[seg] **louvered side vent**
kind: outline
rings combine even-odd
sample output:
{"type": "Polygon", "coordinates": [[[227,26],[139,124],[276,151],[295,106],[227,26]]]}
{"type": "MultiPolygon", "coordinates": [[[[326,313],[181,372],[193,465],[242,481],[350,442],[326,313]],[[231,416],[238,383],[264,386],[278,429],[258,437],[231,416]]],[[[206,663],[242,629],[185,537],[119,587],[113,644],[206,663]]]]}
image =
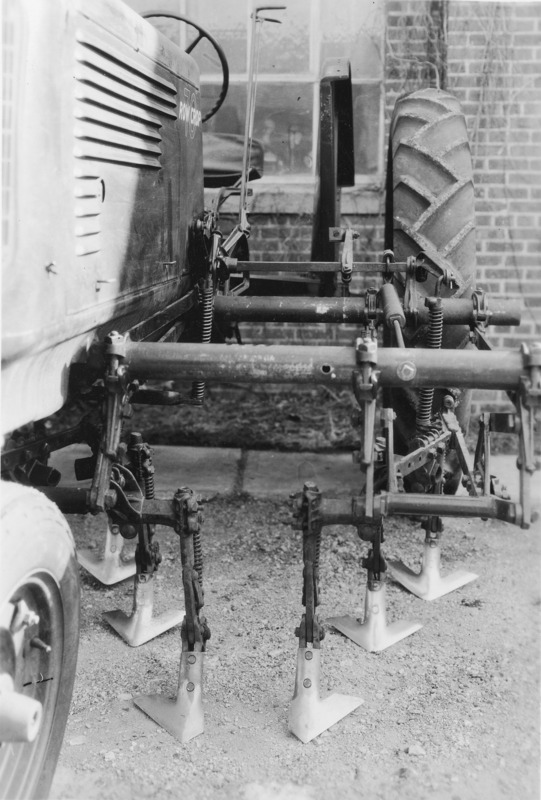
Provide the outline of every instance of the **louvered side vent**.
{"type": "Polygon", "coordinates": [[[176,88],[173,83],[102,40],[85,31],[78,31],[76,35],[75,96],[75,158],[155,169],[160,169],[161,142],[160,129],[164,117],[176,119],[176,88]]]}
{"type": "Polygon", "coordinates": [[[101,209],[103,186],[102,181],[88,170],[76,169],[75,199],[75,219],[76,255],[86,255],[98,252],[100,248],[100,221],[99,217],[101,209]]]}

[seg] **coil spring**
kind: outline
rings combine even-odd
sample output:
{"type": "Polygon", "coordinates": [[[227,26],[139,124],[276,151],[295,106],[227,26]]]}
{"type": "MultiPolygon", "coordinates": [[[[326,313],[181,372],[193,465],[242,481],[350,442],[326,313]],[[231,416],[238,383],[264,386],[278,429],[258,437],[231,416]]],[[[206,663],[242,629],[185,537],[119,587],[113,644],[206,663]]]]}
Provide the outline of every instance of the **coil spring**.
{"type": "Polygon", "coordinates": [[[201,535],[199,530],[196,530],[193,535],[194,563],[194,568],[198,575],[200,588],[203,589],[203,559],[201,539],[201,535]]]}
{"type": "MultiPolygon", "coordinates": [[[[201,344],[209,344],[211,340],[213,317],[214,290],[211,283],[204,287],[202,294],[202,308],[201,331],[201,344]]],[[[193,382],[192,389],[192,398],[201,404],[205,394],[205,381],[193,382]]]]}
{"type": "MultiPolygon", "coordinates": [[[[443,334],[443,311],[440,298],[439,297],[429,305],[429,320],[427,338],[426,344],[429,349],[441,349],[443,334]]],[[[417,429],[430,427],[434,394],[434,389],[425,387],[420,390],[419,394],[416,417],[416,425],[417,429]]]]}
{"type": "Polygon", "coordinates": [[[154,499],[155,495],[155,487],[154,474],[148,470],[144,470],[144,490],[146,499],[154,499]]]}
{"type": "Polygon", "coordinates": [[[438,301],[430,306],[429,313],[429,324],[427,338],[427,347],[431,349],[440,349],[442,344],[443,332],[443,309],[441,303],[441,298],[438,298],[438,301]]]}
{"type": "Polygon", "coordinates": [[[321,526],[318,526],[316,537],[316,544],[315,557],[314,568],[316,572],[319,570],[320,560],[321,538],[322,535],[321,526]]]}

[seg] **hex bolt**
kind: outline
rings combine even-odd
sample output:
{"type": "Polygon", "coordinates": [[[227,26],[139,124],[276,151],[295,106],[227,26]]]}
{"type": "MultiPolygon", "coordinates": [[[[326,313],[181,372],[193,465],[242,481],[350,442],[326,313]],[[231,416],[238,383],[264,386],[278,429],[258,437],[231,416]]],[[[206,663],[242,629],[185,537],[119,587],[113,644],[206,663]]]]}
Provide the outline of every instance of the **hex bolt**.
{"type": "Polygon", "coordinates": [[[408,361],[406,361],[400,364],[399,364],[396,371],[399,378],[404,381],[408,382],[414,379],[417,373],[417,369],[415,363],[408,361]]]}
{"type": "Polygon", "coordinates": [[[195,688],[195,684],[192,682],[188,682],[186,688],[188,692],[193,692],[195,688]]]}
{"type": "Polygon", "coordinates": [[[304,689],[305,688],[309,689],[312,685],[312,683],[310,679],[306,678],[303,682],[304,689]]]}

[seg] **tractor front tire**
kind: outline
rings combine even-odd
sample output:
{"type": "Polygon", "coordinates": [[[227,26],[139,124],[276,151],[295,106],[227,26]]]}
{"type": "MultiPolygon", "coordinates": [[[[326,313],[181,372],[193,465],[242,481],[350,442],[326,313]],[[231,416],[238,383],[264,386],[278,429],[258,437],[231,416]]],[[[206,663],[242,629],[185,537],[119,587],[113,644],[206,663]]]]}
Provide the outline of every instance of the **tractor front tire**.
{"type": "MultiPolygon", "coordinates": [[[[1,500],[0,630],[2,634],[2,672],[12,688],[14,701],[21,696],[41,704],[41,723],[33,741],[5,741],[0,744],[0,797],[12,800],[30,800],[47,798],[61,747],[74,684],[79,636],[79,571],[76,559],[74,542],[66,520],[56,506],[35,489],[2,481],[1,500]]],[[[9,730],[13,723],[10,716],[2,721],[2,730],[9,730]]]]}

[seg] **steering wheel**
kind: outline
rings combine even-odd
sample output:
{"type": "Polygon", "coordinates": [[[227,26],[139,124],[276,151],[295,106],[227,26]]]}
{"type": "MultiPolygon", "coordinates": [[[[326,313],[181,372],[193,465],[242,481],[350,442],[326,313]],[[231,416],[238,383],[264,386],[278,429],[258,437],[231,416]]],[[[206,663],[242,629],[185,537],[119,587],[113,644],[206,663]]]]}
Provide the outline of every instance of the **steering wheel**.
{"type": "Polygon", "coordinates": [[[229,84],[229,66],[224,51],[212,35],[202,27],[196,23],[180,15],[171,12],[163,11],[146,12],[142,16],[146,19],[157,17],[163,17],[173,19],[187,24],[194,28],[198,31],[198,36],[190,43],[185,52],[190,54],[202,40],[207,39],[215,50],[218,56],[222,70],[222,82],[219,95],[217,100],[213,107],[208,111],[202,119],[202,122],[206,122],[210,118],[217,112],[222,105],[226,97],[229,84]]]}

